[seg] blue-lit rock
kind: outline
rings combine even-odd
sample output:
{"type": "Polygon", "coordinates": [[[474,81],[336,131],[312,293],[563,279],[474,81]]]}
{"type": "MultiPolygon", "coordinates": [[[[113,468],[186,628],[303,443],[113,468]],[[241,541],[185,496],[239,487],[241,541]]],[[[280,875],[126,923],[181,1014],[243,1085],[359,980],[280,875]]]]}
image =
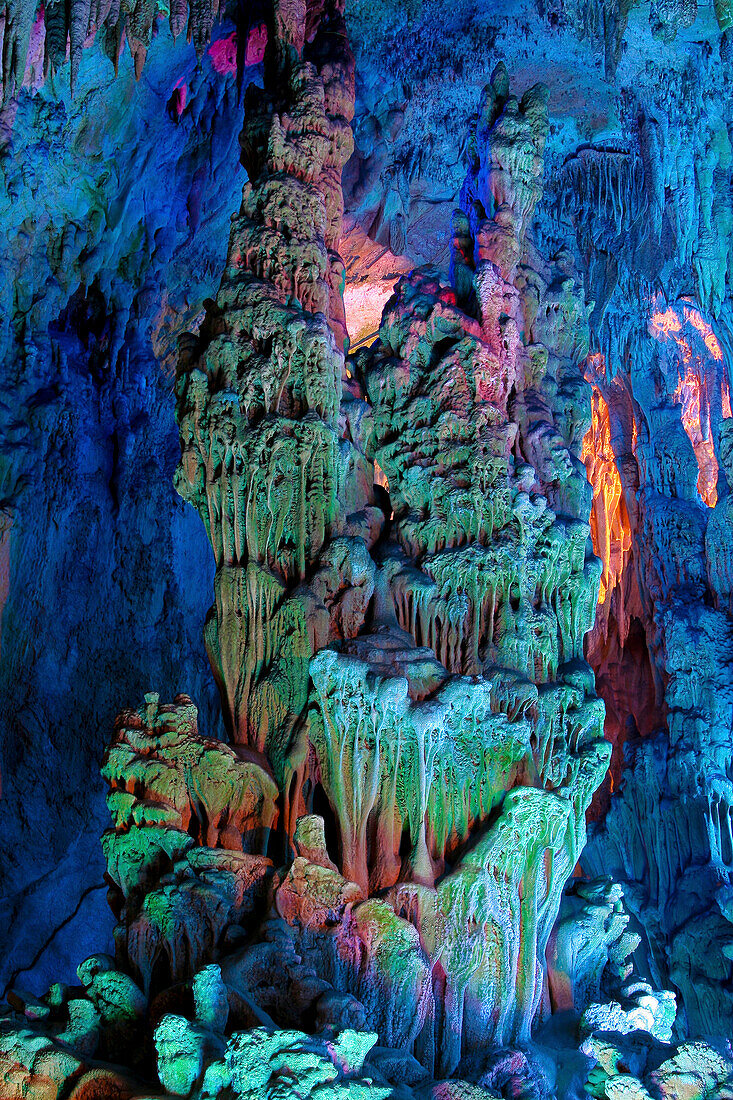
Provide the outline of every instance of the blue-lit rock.
{"type": "Polygon", "coordinates": [[[2,747],[2,974],[40,990],[52,978],[69,978],[83,951],[111,932],[101,879],[104,866],[96,837],[106,818],[99,764],[121,693],[135,697],[154,686],[195,693],[207,731],[218,731],[218,701],[203,649],[202,630],[212,573],[203,526],[175,495],[171,482],[179,450],[172,403],[172,371],[178,334],[195,321],[218,274],[230,215],[241,189],[237,136],[242,117],[235,77],[217,72],[208,55],[197,69],[195,53],[161,26],[144,78],[136,84],[128,55],[122,56],[118,78],[100,49],[86,50],[74,101],[60,77],[6,107],[0,202],[0,316],[0,505],[12,523],[2,542],[10,574],[2,607],[0,743],[2,747]]]}

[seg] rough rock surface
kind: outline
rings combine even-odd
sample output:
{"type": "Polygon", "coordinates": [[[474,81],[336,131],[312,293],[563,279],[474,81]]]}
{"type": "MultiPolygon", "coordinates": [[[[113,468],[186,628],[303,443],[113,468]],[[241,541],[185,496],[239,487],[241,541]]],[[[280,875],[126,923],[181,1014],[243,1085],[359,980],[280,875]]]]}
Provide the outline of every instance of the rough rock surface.
{"type": "MultiPolygon", "coordinates": [[[[463,1092],[491,1096],[490,1084],[533,1077],[527,1060],[485,1062],[490,1047],[527,1041],[547,1005],[544,955],[563,889],[583,846],[584,815],[609,759],[600,706],[581,652],[597,599],[598,565],[588,541],[590,496],[578,455],[589,417],[580,363],[587,351],[587,316],[567,252],[548,262],[535,250],[528,229],[541,192],[548,97],[539,84],[518,101],[500,64],[482,97],[475,126],[475,152],[453,227],[452,286],[430,271],[405,278],[383,319],[378,343],[346,365],[340,258],[341,170],[349,154],[354,71],[339,6],[306,9],[275,2],[263,87],[247,93],[242,149],[248,176],[217,301],[209,304],[199,339],[182,340],[176,386],[182,453],[176,484],[203,517],[218,569],[206,638],[234,748],[201,737],[188,696],[164,706],[150,693],[138,712],[123,713],[103,768],[114,827],[103,837],[117,958],[93,957],[78,970],[92,1009],[57,1007],[83,1026],[84,1046],[108,1059],[130,1044],[125,1060],[144,1075],[152,1025],[158,1080],[174,1096],[268,1089],[290,1077],[301,1096],[323,1090],[389,1095],[368,1078],[352,1085],[374,1043],[409,1054],[427,1077],[457,1075],[462,1058],[474,1062],[463,1092]],[[303,853],[274,876],[264,852],[277,815],[287,858],[290,837],[303,853]],[[313,810],[318,796],[327,800],[340,851],[335,867],[313,810]],[[268,895],[282,923],[257,924],[268,895]],[[330,1039],[310,1039],[297,1030],[317,1022],[330,1039]],[[223,1036],[238,1018],[262,1029],[223,1036]],[[383,510],[374,489],[375,468],[382,470],[383,510]]],[[[460,1074],[453,1085],[420,1086],[432,1096],[462,1089],[460,1074]]],[[[26,1019],[40,1011],[20,1001],[26,1019]]]]}
{"type": "Polygon", "coordinates": [[[352,61],[335,36],[340,15],[326,8],[310,42],[289,8],[278,5],[269,79],[263,95],[250,94],[242,145],[250,179],[233,226],[223,284],[197,341],[183,351],[177,375],[182,452],[177,484],[203,516],[217,561],[216,604],[209,618],[208,643],[233,738],[268,762],[283,795],[287,833],[321,790],[336,820],[343,888],[336,873],[298,858],[275,896],[278,909],[337,990],[357,996],[384,1045],[412,1047],[429,1069],[451,1074],[464,1051],[489,1043],[527,1039],[543,1000],[544,950],[563,886],[583,846],[583,815],[605,769],[608,750],[581,645],[596,606],[597,562],[587,554],[589,494],[578,454],[587,424],[580,365],[587,350],[587,320],[567,254],[541,261],[526,233],[540,195],[548,110],[542,86],[514,98],[502,65],[486,88],[475,126],[475,156],[454,225],[453,289],[431,273],[409,276],[384,314],[378,343],[355,358],[347,375],[333,336],[343,325],[335,253],[342,211],[338,175],[350,148],[352,61]],[[433,650],[427,678],[384,667],[384,642],[400,631],[405,649],[433,650]],[[374,544],[384,519],[374,505],[371,462],[381,469],[390,498],[391,537],[374,544]],[[366,894],[393,886],[389,900],[347,901],[349,881],[366,894]],[[492,827],[460,858],[472,835],[492,820],[492,827]],[[401,834],[410,842],[400,868],[401,834]],[[456,864],[436,890],[435,877],[456,864]]]}

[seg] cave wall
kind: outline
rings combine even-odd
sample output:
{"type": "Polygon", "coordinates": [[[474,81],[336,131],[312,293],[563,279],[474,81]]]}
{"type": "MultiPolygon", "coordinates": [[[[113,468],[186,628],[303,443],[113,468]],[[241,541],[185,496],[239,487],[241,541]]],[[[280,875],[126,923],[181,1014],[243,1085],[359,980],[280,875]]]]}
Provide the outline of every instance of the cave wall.
{"type": "MultiPolygon", "coordinates": [[[[31,986],[52,974],[73,977],[79,945],[98,922],[110,934],[97,835],[107,816],[98,766],[121,693],[137,695],[155,684],[195,693],[208,729],[218,730],[220,706],[203,647],[202,629],[212,574],[203,527],[176,495],[171,481],[180,449],[173,415],[172,372],[178,331],[195,320],[219,268],[238,171],[237,134],[241,111],[231,62],[208,54],[200,71],[182,42],[175,48],[166,30],[140,84],[126,55],[116,79],[101,51],[87,51],[74,100],[60,78],[8,104],[3,111],[2,284],[0,503],[4,517],[0,705],[2,760],[2,984],[20,971],[31,986]]],[[[231,45],[232,25],[220,28],[223,46],[231,45]]]]}

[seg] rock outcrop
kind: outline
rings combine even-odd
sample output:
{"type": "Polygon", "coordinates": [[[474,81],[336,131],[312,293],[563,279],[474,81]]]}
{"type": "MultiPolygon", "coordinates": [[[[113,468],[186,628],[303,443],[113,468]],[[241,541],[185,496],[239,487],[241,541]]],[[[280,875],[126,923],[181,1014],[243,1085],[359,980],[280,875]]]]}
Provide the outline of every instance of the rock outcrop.
{"type": "Polygon", "coordinates": [[[729,521],[730,412],[722,346],[700,309],[685,299],[664,309],[652,299],[645,336],[626,334],[627,346],[636,348],[629,370],[598,352],[586,368],[597,390],[596,404],[606,423],[605,457],[600,464],[597,440],[587,439],[597,483],[595,543],[604,557],[604,599],[588,652],[613,700],[607,731],[616,746],[612,772],[616,793],[605,803],[609,813],[595,827],[583,864],[593,874],[608,873],[623,883],[628,903],[644,927],[659,980],[676,986],[693,1034],[727,1034],[732,1024],[729,893],[731,885],[729,734],[732,719],[731,607],[728,592],[732,536],[729,521]]]}

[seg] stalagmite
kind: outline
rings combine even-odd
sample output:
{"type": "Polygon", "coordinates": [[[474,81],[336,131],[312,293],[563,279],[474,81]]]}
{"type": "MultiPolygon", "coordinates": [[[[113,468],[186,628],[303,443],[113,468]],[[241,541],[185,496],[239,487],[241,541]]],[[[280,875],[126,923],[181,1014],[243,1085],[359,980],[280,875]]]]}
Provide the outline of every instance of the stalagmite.
{"type": "MultiPolygon", "coordinates": [[[[315,1015],[344,1040],[353,1021],[372,1035],[352,1067],[359,1073],[370,1045],[399,1049],[438,1079],[456,1074],[462,1058],[486,1059],[492,1047],[527,1042],[548,1007],[545,952],[564,888],[584,843],[584,814],[608,764],[601,707],[582,656],[583,637],[592,623],[600,570],[589,545],[590,498],[579,453],[591,411],[580,368],[588,347],[587,315],[568,254],[542,259],[528,232],[541,191],[548,97],[540,85],[516,99],[500,64],[482,96],[475,129],[475,157],[462,192],[463,225],[455,288],[433,270],[406,275],[384,313],[378,341],[345,365],[339,241],[343,203],[339,179],[351,147],[354,76],[340,5],[293,5],[275,0],[263,87],[247,91],[242,147],[248,178],[232,227],[225,273],[197,337],[183,338],[175,387],[182,452],[175,484],[203,519],[216,562],[215,600],[206,625],[206,644],[221,693],[231,747],[200,736],[189,697],[164,705],[151,693],[138,711],[122,714],[103,767],[113,825],[103,840],[117,925],[116,958],[101,967],[108,985],[127,981],[133,1004],[150,1005],[160,1082],[174,1094],[238,1086],[247,1058],[242,1035],[226,1039],[216,1021],[305,1029],[315,1015]],[[391,534],[372,488],[377,465],[390,496],[391,534]],[[195,1017],[175,991],[189,982],[194,993],[195,1017]],[[201,1001],[212,982],[220,984],[216,1012],[201,1001]]],[[[325,1062],[307,1053],[323,1082],[351,1073],[350,1053],[325,1062]]],[[[136,1009],[126,1025],[133,1035],[143,1025],[136,1009]]],[[[141,22],[134,41],[146,48],[141,22]]]]}
{"type": "MultiPolygon", "coordinates": [[[[397,987],[376,973],[388,1002],[401,995],[403,1016],[420,1022],[415,1033],[396,1032],[382,1009],[371,1017],[382,1041],[414,1044],[414,1054],[442,1074],[453,1073],[463,1052],[527,1038],[543,1002],[545,948],[563,887],[583,844],[583,814],[606,766],[608,748],[600,736],[602,710],[592,695],[579,641],[592,622],[598,573],[595,561],[586,557],[588,496],[578,454],[583,433],[567,426],[541,393],[552,392],[543,375],[578,378],[587,340],[584,313],[564,257],[553,266],[540,259],[526,238],[526,226],[538,198],[546,118],[543,91],[536,88],[519,102],[508,94],[508,74],[499,66],[479,114],[480,155],[463,191],[474,220],[474,255],[480,257],[473,281],[480,316],[472,316],[436,272],[416,273],[402,280],[384,316],[378,343],[356,356],[375,418],[369,453],[388,479],[397,546],[385,546],[377,563],[390,599],[360,642],[358,662],[343,643],[310,662],[317,708],[309,726],[319,771],[339,829],[343,872],[365,889],[391,885],[396,915],[417,930],[410,963],[433,971],[427,1001],[424,982],[397,987]],[[429,647],[451,675],[438,690],[425,696],[418,682],[381,673],[383,646],[396,625],[417,644],[429,647]],[[400,872],[398,854],[381,849],[403,831],[410,838],[400,872]],[[518,714],[502,681],[521,684],[528,701],[518,714]],[[562,327],[549,303],[561,289],[564,296],[562,327]],[[481,842],[470,841],[482,823],[494,821],[481,842]],[[485,216],[491,195],[500,204],[493,221],[485,216]],[[525,302],[514,281],[540,293],[525,302]],[[469,926],[486,930],[477,937],[466,933],[469,926]]],[[[315,938],[323,965],[333,968],[333,947],[326,929],[315,938]]],[[[385,940],[379,950],[395,957],[404,958],[406,947],[395,927],[393,948],[385,940]]],[[[356,980],[349,967],[333,970],[348,984],[356,980]]],[[[347,987],[361,998],[360,982],[347,987]]]]}
{"type": "MultiPolygon", "coordinates": [[[[207,646],[222,693],[233,739],[268,757],[280,787],[301,768],[302,731],[308,692],[308,659],[330,639],[332,618],[349,634],[359,632],[371,591],[370,564],[360,579],[334,558],[337,546],[345,560],[368,559],[364,538],[371,544],[381,516],[371,504],[371,473],[356,479],[352,473],[362,468],[354,445],[338,435],[344,353],[335,336],[341,332],[338,244],[342,205],[338,180],[351,148],[350,118],[353,113],[353,60],[338,30],[343,17],[335,7],[305,48],[298,14],[284,4],[274,7],[279,37],[272,45],[270,91],[249,90],[242,145],[249,176],[239,215],[234,219],[225,276],[197,343],[189,344],[181,361],[177,389],[183,454],[177,480],[180,493],[198,508],[211,539],[217,563],[216,601],[207,626],[207,646]]],[[[295,810],[303,807],[298,786],[288,790],[288,829],[295,827],[295,810]]]]}

